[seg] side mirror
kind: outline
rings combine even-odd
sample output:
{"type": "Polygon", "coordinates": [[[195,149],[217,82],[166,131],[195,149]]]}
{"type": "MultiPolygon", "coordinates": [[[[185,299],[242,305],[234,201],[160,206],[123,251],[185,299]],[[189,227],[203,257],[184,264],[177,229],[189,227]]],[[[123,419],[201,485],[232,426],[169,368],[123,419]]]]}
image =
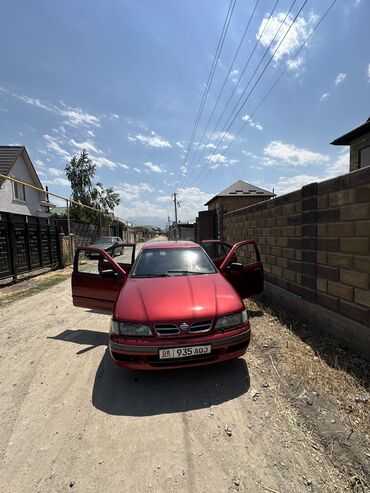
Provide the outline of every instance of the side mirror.
{"type": "Polygon", "coordinates": [[[244,268],[243,264],[235,262],[233,262],[229,264],[226,270],[230,272],[241,272],[245,269],[244,268]]]}
{"type": "Polygon", "coordinates": [[[112,269],[108,269],[101,272],[100,275],[103,278],[115,278],[119,277],[118,273],[112,269]]]}

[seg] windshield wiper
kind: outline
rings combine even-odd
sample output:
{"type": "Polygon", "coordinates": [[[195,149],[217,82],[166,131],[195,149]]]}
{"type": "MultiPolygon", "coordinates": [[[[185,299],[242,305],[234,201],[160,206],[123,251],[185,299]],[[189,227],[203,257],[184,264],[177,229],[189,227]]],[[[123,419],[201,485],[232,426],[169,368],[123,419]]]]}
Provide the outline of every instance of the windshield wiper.
{"type": "Polygon", "coordinates": [[[179,274],[182,275],[196,275],[207,274],[207,272],[190,271],[186,270],[169,270],[168,272],[167,270],[167,275],[179,274]]]}
{"type": "Polygon", "coordinates": [[[137,275],[133,275],[130,277],[135,278],[148,278],[163,277],[167,277],[168,274],[166,273],[162,273],[164,274],[149,274],[137,275]]]}

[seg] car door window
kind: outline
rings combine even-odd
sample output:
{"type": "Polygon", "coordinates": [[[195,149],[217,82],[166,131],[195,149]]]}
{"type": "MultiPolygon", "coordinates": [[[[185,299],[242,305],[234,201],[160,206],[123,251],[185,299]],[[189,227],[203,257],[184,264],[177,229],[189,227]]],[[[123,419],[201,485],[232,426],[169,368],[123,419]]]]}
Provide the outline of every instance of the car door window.
{"type": "Polygon", "coordinates": [[[135,259],[135,245],[131,244],[117,243],[110,249],[109,253],[116,263],[125,270],[126,273],[130,272],[132,266],[135,259]]]}
{"type": "Polygon", "coordinates": [[[225,257],[226,255],[225,248],[224,250],[223,244],[219,243],[203,243],[203,247],[211,259],[215,259],[225,257]]]}
{"type": "Polygon", "coordinates": [[[114,270],[112,265],[106,257],[99,252],[80,249],[77,255],[77,272],[87,274],[99,276],[103,271],[112,269],[114,270]]]}

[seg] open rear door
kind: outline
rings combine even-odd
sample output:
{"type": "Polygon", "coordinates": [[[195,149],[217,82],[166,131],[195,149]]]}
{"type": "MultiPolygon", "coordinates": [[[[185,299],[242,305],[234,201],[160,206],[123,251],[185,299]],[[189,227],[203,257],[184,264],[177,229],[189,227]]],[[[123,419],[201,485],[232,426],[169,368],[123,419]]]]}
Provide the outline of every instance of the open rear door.
{"type": "Polygon", "coordinates": [[[260,259],[260,253],[254,240],[246,240],[237,243],[233,246],[223,261],[220,267],[220,271],[229,281],[240,295],[242,299],[263,292],[264,282],[264,278],[263,265],[260,259]]]}
{"type": "Polygon", "coordinates": [[[78,248],[75,255],[73,272],[72,277],[72,291],[73,303],[75,306],[105,311],[112,313],[113,308],[116,298],[127,278],[128,273],[121,265],[127,265],[130,269],[134,259],[135,251],[130,250],[132,253],[129,261],[125,258],[124,247],[133,245],[117,244],[114,248],[118,248],[117,252],[111,251],[112,255],[115,255],[115,259],[105,251],[95,247],[82,247],[78,248]],[[116,259],[122,261],[117,263],[116,259]]]}

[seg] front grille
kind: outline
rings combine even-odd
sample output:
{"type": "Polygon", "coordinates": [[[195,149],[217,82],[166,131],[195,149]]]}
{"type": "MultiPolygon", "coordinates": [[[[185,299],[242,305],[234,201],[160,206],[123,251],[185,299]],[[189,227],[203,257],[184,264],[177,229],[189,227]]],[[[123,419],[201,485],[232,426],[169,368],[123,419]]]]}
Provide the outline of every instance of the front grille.
{"type": "Polygon", "coordinates": [[[180,332],[179,328],[174,324],[155,324],[154,327],[157,334],[163,336],[169,336],[179,334],[180,332]]]}
{"type": "Polygon", "coordinates": [[[207,321],[203,321],[197,322],[192,324],[189,330],[190,333],[201,333],[210,331],[210,330],[212,326],[212,321],[210,320],[205,320],[207,321]]]}

